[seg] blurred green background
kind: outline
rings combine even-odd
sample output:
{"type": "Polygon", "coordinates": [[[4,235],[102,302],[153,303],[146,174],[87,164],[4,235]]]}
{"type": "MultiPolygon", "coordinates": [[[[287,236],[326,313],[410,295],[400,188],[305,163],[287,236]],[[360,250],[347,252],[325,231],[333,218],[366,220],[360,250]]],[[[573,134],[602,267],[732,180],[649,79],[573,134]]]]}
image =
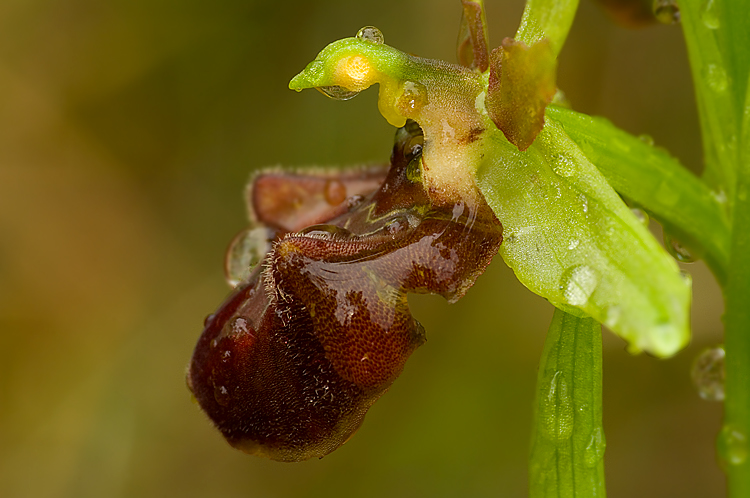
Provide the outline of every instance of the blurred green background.
{"type": "MultiPolygon", "coordinates": [[[[272,165],[342,165],[387,161],[394,131],[377,112],[374,89],[346,103],[332,101],[315,92],[291,93],[286,83],[330,41],[353,34],[365,24],[380,27],[388,43],[410,53],[452,61],[461,8],[459,0],[316,0],[273,2],[254,0],[3,0],[0,4],[0,497],[524,497],[535,372],[553,307],[521,287],[499,257],[461,302],[452,306],[433,296],[410,297],[413,313],[427,329],[429,342],[414,354],[398,382],[370,411],[363,427],[348,444],[322,460],[287,465],[247,456],[230,448],[191,401],[183,375],[204,319],[228,293],[222,273],[225,246],[246,223],[242,189],[252,169],[272,165]]],[[[612,497],[722,496],[725,482],[714,460],[714,436],[719,427],[722,406],[700,400],[690,383],[689,366],[700,349],[721,340],[721,294],[703,264],[687,265],[695,280],[694,339],[690,348],[668,361],[626,354],[623,341],[605,332],[604,383],[607,487],[612,497]]],[[[693,169],[701,167],[700,137],[686,57],[679,26],[655,26],[633,32],[618,27],[595,5],[584,1],[559,62],[559,83],[577,110],[606,116],[633,134],[648,133],[693,169]]],[[[519,0],[487,0],[492,46],[514,33],[524,5],[519,0]]]]}

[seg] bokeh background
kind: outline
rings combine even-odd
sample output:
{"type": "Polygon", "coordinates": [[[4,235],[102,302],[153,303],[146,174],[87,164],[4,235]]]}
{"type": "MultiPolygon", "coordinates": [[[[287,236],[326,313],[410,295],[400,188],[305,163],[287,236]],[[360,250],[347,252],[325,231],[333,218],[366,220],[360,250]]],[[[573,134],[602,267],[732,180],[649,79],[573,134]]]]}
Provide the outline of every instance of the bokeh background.
{"type": "MultiPolygon", "coordinates": [[[[525,495],[529,432],[536,370],[553,307],[521,287],[499,257],[461,302],[450,306],[439,297],[410,297],[413,312],[428,330],[428,343],[413,355],[402,376],[370,412],[362,428],[348,444],[322,460],[287,465],[247,456],[228,447],[192,401],[183,374],[204,320],[228,292],[222,273],[224,250],[234,234],[246,226],[242,190],[252,169],[272,165],[344,165],[387,161],[394,131],[377,112],[374,89],[342,104],[314,92],[292,93],[286,83],[330,41],[354,34],[363,25],[378,25],[391,45],[422,56],[452,61],[461,8],[458,0],[314,0],[275,2],[256,0],[3,0],[0,4],[0,497],[521,497],[525,495]]],[[[622,341],[605,331],[604,386],[607,483],[610,497],[722,496],[725,480],[714,459],[714,438],[721,419],[721,405],[700,400],[689,380],[690,363],[701,349],[721,341],[721,294],[703,264],[685,266],[695,279],[694,338],[691,346],[669,361],[627,354],[622,341]]],[[[701,167],[700,138],[687,61],[679,26],[656,25],[633,31],[616,26],[598,6],[584,0],[559,63],[559,83],[577,110],[606,116],[633,134],[647,133],[696,171],[701,167]]],[[[514,33],[524,5],[519,0],[487,0],[492,45],[514,33]]]]}

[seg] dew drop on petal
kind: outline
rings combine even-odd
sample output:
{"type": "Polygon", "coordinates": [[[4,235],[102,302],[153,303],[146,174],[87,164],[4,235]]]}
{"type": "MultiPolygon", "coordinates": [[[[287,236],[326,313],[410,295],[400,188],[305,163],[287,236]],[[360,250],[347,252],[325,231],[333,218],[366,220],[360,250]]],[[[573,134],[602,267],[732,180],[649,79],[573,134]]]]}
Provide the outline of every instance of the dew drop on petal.
{"type": "Polygon", "coordinates": [[[360,205],[361,205],[365,198],[361,195],[357,194],[351,196],[346,199],[348,209],[352,209],[360,205]]]}
{"type": "Polygon", "coordinates": [[[593,268],[585,265],[579,265],[567,269],[563,274],[561,278],[561,289],[567,303],[573,306],[581,306],[586,304],[598,285],[599,281],[599,277],[593,268]]]}
{"type": "Polygon", "coordinates": [[[324,189],[324,196],[327,203],[332,206],[337,206],[346,200],[347,194],[346,186],[339,180],[330,179],[326,181],[324,189]]]}
{"type": "Polygon", "coordinates": [[[617,326],[620,320],[622,313],[622,308],[618,305],[612,305],[606,308],[604,325],[609,328],[612,329],[617,326]]]}
{"type": "Polygon", "coordinates": [[[377,44],[384,44],[384,36],[381,31],[377,28],[373,26],[366,26],[357,31],[356,38],[361,40],[366,41],[377,44]]]}
{"type": "Polygon", "coordinates": [[[725,351],[722,345],[705,349],[698,355],[693,363],[691,371],[691,377],[700,397],[709,401],[724,401],[725,373],[725,351]]]}
{"type": "Polygon", "coordinates": [[[659,354],[670,354],[674,353],[682,342],[682,335],[680,329],[672,323],[663,323],[654,327],[649,331],[648,340],[648,349],[659,354]]]}
{"type": "Polygon", "coordinates": [[[556,154],[552,159],[551,166],[555,173],[562,177],[570,177],[574,175],[577,171],[577,167],[574,161],[568,156],[564,154],[556,154]]]}
{"type": "Polygon", "coordinates": [[[642,225],[647,226],[649,225],[649,217],[647,213],[641,209],[639,208],[631,208],[631,212],[642,225]]]}
{"type": "Polygon", "coordinates": [[[650,135],[646,134],[642,134],[638,136],[639,140],[646,144],[650,146],[654,146],[654,140],[650,135]]]}
{"type": "Polygon", "coordinates": [[[411,81],[407,81],[402,85],[401,93],[397,101],[397,106],[402,114],[407,117],[415,116],[422,108],[428,104],[427,89],[422,83],[411,81]]]}
{"type": "Polygon", "coordinates": [[[225,278],[227,282],[231,287],[235,287],[240,283],[247,279],[253,270],[264,257],[270,249],[269,234],[266,228],[258,227],[260,228],[249,228],[239,233],[230,244],[225,259],[225,278]]]}
{"type": "Polygon", "coordinates": [[[680,276],[683,282],[688,288],[692,288],[692,276],[688,271],[684,270],[680,270],[680,276]]]}
{"type": "Polygon", "coordinates": [[[325,239],[343,239],[351,237],[352,233],[347,229],[333,225],[318,224],[320,225],[313,225],[302,230],[298,233],[309,237],[325,239]]]}
{"type": "Polygon", "coordinates": [[[384,226],[385,232],[389,235],[394,235],[407,229],[411,226],[410,220],[405,216],[398,216],[393,219],[389,220],[384,226]]]}
{"type": "Polygon", "coordinates": [[[334,85],[335,86],[329,86],[317,87],[315,88],[328,97],[335,100],[339,100],[343,101],[352,99],[360,93],[356,91],[349,90],[343,87],[334,85]]]}
{"type": "Polygon", "coordinates": [[[223,385],[214,384],[214,397],[217,403],[223,406],[227,406],[230,400],[228,389],[223,385]]]}

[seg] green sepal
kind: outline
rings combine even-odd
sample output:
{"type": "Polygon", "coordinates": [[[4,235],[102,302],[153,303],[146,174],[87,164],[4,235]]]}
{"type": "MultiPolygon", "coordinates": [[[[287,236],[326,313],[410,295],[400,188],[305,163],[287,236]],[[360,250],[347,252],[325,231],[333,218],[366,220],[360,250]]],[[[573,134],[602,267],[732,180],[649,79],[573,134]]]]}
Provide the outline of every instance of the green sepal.
{"type": "Polygon", "coordinates": [[[550,120],[527,152],[521,152],[497,132],[487,137],[477,178],[478,186],[504,227],[504,242],[499,252],[523,284],[561,309],[579,315],[583,312],[604,324],[627,341],[633,351],[645,350],[659,357],[668,357],[686,345],[689,339],[690,280],[681,274],[676,263],[633,214],[597,169],[557,123],[550,120]]]}
{"type": "Polygon", "coordinates": [[[560,124],[568,135],[575,141],[591,162],[595,164],[613,188],[621,195],[647,211],[661,222],[667,231],[691,249],[691,253],[706,260],[720,281],[725,281],[729,260],[730,233],[727,201],[684,167],[666,151],[620,129],[604,118],[590,116],[552,105],[548,107],[546,117],[560,124]]]}

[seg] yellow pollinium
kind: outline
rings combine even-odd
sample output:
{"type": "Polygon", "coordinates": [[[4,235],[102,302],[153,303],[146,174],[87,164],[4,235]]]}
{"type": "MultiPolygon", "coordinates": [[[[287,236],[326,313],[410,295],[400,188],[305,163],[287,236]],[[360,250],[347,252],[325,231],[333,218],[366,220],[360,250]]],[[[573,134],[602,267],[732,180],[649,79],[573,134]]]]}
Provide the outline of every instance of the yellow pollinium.
{"type": "Polygon", "coordinates": [[[355,92],[360,92],[377,83],[381,85],[378,106],[381,113],[392,126],[401,127],[406,123],[406,117],[395,105],[401,92],[399,92],[399,81],[391,76],[378,71],[367,57],[362,55],[350,55],[342,58],[337,64],[333,73],[333,79],[338,85],[355,92]]]}
{"type": "Polygon", "coordinates": [[[352,91],[363,91],[374,83],[376,72],[368,59],[361,55],[352,55],[341,59],[337,65],[334,74],[334,80],[340,85],[352,91]]]}

